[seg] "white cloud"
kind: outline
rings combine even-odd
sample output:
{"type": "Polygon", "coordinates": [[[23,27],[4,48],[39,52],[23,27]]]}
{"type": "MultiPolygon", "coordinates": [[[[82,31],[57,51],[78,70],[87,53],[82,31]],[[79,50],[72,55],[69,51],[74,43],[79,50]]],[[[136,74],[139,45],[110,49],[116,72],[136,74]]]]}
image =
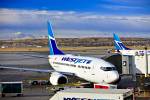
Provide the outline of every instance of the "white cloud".
{"type": "Polygon", "coordinates": [[[25,34],[26,33],[30,34],[39,35],[47,34],[47,28],[46,24],[47,20],[50,20],[54,29],[54,32],[62,34],[59,36],[69,36],[64,34],[70,34],[70,36],[75,36],[74,33],[79,34],[83,36],[93,36],[93,32],[96,35],[101,36],[107,33],[112,34],[112,32],[129,33],[140,33],[138,34],[145,33],[150,33],[150,28],[149,30],[150,22],[150,16],[130,16],[110,15],[102,15],[95,13],[89,12],[85,12],[65,11],[51,11],[41,10],[43,11],[35,10],[26,10],[4,9],[0,9],[0,33],[0,37],[5,37],[1,35],[1,33],[12,33],[17,31],[21,32],[25,34]]]}
{"type": "Polygon", "coordinates": [[[13,34],[18,35],[22,34],[22,32],[21,32],[17,32],[13,34]]]}

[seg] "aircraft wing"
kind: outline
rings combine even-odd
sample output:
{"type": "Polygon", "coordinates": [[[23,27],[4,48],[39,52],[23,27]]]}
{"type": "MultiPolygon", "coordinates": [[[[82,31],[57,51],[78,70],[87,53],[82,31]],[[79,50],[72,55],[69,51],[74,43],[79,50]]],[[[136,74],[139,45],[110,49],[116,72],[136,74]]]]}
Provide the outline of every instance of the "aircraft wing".
{"type": "Polygon", "coordinates": [[[38,58],[41,58],[48,59],[48,57],[35,55],[25,54],[22,55],[25,56],[38,58]]]}
{"type": "Polygon", "coordinates": [[[54,70],[47,70],[45,69],[46,70],[42,69],[28,68],[22,68],[16,67],[2,66],[0,64],[0,69],[10,69],[14,70],[27,71],[37,72],[41,72],[50,73],[56,71],[54,70]]]}
{"type": "Polygon", "coordinates": [[[57,72],[62,74],[69,75],[76,75],[73,73],[65,72],[61,72],[53,70],[42,69],[30,68],[26,68],[12,67],[4,65],[0,65],[0,69],[9,69],[23,71],[29,71],[34,72],[47,73],[57,72]]]}

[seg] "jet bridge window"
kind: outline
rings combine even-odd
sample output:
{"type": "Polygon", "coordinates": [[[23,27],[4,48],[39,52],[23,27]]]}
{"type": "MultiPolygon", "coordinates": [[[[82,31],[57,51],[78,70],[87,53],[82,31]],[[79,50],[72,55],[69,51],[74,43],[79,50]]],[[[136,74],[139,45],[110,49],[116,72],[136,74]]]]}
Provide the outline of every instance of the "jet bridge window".
{"type": "Polygon", "coordinates": [[[101,70],[106,71],[112,71],[117,69],[114,67],[100,67],[101,70]]]}

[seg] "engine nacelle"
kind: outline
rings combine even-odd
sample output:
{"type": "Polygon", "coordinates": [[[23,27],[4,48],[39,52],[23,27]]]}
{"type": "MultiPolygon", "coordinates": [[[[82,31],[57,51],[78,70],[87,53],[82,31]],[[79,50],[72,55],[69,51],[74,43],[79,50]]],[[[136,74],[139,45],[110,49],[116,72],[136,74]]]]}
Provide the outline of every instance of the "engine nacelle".
{"type": "Polygon", "coordinates": [[[57,72],[53,72],[51,75],[50,79],[49,79],[52,85],[64,84],[68,83],[68,79],[67,76],[61,74],[57,72]]]}

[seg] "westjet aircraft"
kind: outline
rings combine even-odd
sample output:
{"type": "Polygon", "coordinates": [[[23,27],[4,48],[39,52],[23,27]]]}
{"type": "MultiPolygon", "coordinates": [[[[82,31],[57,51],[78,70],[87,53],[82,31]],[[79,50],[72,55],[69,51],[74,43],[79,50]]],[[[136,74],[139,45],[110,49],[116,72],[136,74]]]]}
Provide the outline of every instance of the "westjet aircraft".
{"type": "Polygon", "coordinates": [[[114,43],[115,49],[119,51],[120,50],[131,50],[131,49],[126,47],[122,42],[119,37],[119,36],[114,33],[113,35],[114,41],[114,43]]]}
{"type": "Polygon", "coordinates": [[[100,83],[109,84],[114,83],[118,81],[119,79],[119,75],[114,65],[101,59],[91,57],[77,56],[72,55],[63,53],[61,50],[59,50],[56,44],[54,36],[50,23],[48,21],[48,35],[49,43],[50,55],[48,56],[49,62],[51,66],[54,70],[46,70],[36,69],[22,68],[10,67],[1,65],[0,68],[14,69],[30,71],[42,72],[46,72],[51,73],[50,79],[49,79],[52,85],[64,84],[68,82],[68,79],[66,75],[74,75],[78,77],[86,80],[90,82],[97,83],[102,84],[100,83]]]}

